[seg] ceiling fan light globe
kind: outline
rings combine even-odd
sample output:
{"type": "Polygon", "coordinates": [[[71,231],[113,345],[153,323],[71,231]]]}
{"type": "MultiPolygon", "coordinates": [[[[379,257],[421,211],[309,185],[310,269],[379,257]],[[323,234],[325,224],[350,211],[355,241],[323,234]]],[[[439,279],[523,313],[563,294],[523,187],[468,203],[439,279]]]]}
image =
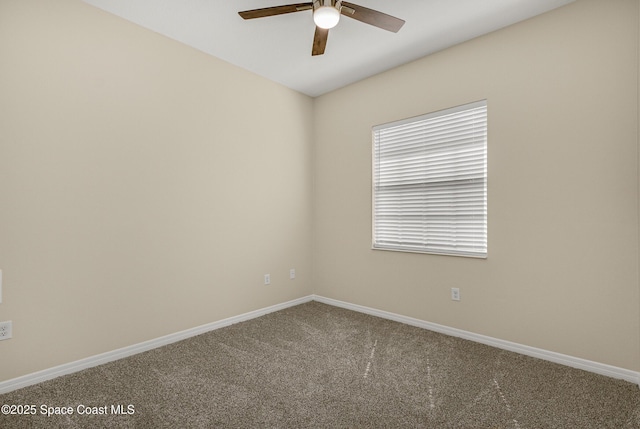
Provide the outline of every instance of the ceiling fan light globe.
{"type": "Polygon", "coordinates": [[[336,26],[340,19],[340,11],[334,7],[330,6],[321,6],[315,10],[313,16],[315,24],[319,27],[325,29],[330,29],[336,26]]]}

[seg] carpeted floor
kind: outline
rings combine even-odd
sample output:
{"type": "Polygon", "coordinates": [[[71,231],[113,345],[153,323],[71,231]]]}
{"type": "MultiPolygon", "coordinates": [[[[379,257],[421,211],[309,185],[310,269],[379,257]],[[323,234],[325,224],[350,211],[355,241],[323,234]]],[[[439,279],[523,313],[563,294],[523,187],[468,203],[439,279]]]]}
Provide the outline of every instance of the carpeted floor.
{"type": "Polygon", "coordinates": [[[390,321],[314,302],[310,302],[114,362],[2,395],[0,404],[35,405],[35,415],[0,415],[0,428],[79,428],[94,427],[117,428],[505,428],[608,428],[617,429],[640,428],[640,390],[637,385],[597,375],[390,321]],[[49,407],[71,407],[72,415],[42,415],[49,407]],[[79,414],[88,411],[102,414],[79,414]]]}

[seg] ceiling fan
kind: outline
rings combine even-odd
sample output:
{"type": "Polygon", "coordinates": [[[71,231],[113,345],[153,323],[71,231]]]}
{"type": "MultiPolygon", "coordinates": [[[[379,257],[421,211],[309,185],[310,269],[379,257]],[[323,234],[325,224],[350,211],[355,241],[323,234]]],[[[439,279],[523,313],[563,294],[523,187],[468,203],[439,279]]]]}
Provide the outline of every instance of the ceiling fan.
{"type": "Polygon", "coordinates": [[[311,2],[300,3],[243,11],[238,13],[244,19],[254,19],[309,10],[313,10],[313,16],[316,26],[312,50],[312,56],[324,54],[329,30],[337,25],[341,15],[343,15],[373,26],[396,33],[404,25],[405,21],[378,11],[341,0],[315,0],[311,2]]]}

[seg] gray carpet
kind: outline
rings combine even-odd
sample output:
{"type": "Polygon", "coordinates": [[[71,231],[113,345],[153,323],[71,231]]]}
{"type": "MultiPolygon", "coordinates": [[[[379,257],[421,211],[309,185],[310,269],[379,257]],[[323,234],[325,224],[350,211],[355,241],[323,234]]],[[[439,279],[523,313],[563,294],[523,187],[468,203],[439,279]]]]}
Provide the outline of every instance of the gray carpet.
{"type": "Polygon", "coordinates": [[[0,428],[78,428],[95,427],[118,428],[522,428],[640,428],[640,390],[637,385],[597,375],[386,320],[314,302],[310,302],[124,359],[2,395],[0,404],[34,404],[38,410],[35,416],[0,415],[0,428]],[[72,407],[74,415],[48,417],[41,414],[42,406],[72,407]],[[106,415],[79,415],[77,407],[90,407],[106,415]],[[113,415],[112,405],[134,413],[113,415]]]}

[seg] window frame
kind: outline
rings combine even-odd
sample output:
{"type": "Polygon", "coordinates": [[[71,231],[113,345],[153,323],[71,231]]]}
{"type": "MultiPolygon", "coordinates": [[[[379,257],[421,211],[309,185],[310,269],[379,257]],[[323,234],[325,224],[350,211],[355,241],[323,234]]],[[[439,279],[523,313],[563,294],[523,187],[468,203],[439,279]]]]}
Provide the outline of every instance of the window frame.
{"type": "MultiPolygon", "coordinates": [[[[372,219],[372,231],[371,250],[378,250],[441,255],[486,259],[488,255],[488,126],[488,104],[486,99],[432,112],[418,116],[382,124],[372,127],[372,205],[371,209],[372,219]],[[469,111],[479,110],[483,114],[483,118],[479,121],[484,127],[480,143],[483,147],[482,155],[479,159],[484,162],[483,175],[481,180],[477,179],[468,180],[468,183],[476,183],[475,187],[483,187],[483,215],[479,218],[473,214],[473,219],[481,219],[473,225],[482,225],[477,230],[482,231],[482,234],[476,234],[481,238],[476,242],[485,244],[482,246],[478,246],[476,250],[457,250],[450,248],[443,250],[435,250],[433,243],[429,246],[428,241],[434,238],[424,237],[420,247],[414,243],[410,246],[406,245],[381,243],[377,236],[376,227],[377,223],[376,216],[377,210],[376,198],[378,182],[377,176],[379,169],[376,165],[379,161],[379,156],[375,133],[385,130],[425,122],[439,118],[469,111]]],[[[421,223],[423,229],[427,229],[427,217],[423,215],[425,221],[421,223]]],[[[452,183],[448,188],[453,192],[456,185],[452,183]]],[[[450,182],[459,182],[452,174],[450,182]]],[[[424,181],[422,186],[431,182],[424,181]]],[[[455,215],[450,217],[455,221],[455,215]]],[[[450,242],[455,243],[455,238],[450,242]]],[[[448,181],[438,182],[442,184],[448,181]]]]}

